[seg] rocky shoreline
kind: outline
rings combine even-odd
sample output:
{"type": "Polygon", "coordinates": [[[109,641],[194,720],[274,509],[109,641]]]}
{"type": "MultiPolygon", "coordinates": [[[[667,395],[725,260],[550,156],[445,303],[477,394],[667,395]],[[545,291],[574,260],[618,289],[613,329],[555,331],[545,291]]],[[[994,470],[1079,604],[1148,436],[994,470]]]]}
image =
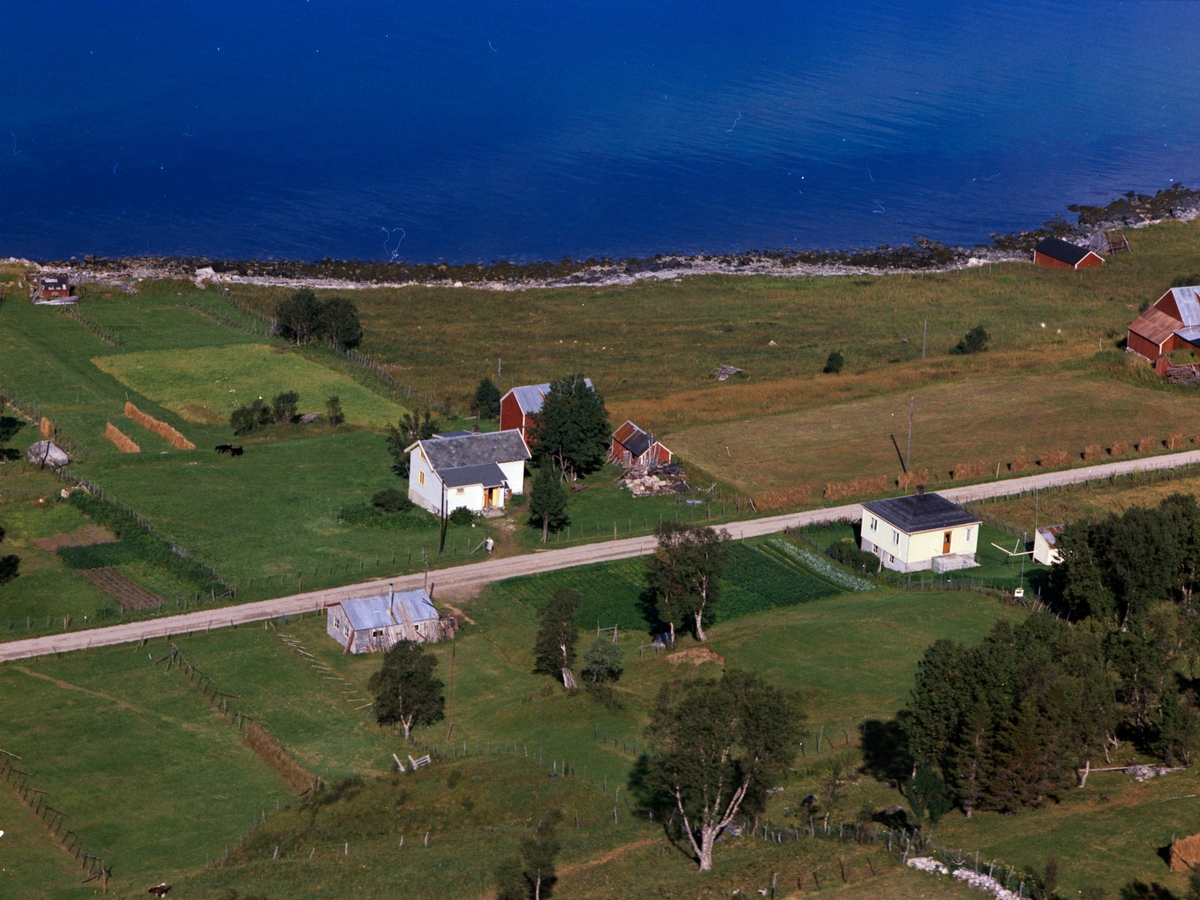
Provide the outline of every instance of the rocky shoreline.
{"type": "Polygon", "coordinates": [[[915,236],[913,245],[831,251],[756,251],[738,254],[658,254],[651,258],[569,260],[520,264],[507,262],[461,265],[343,260],[298,261],[222,260],[199,257],[146,257],[110,258],[87,256],[82,260],[39,262],[11,259],[5,262],[23,265],[44,273],[67,273],[75,283],[97,283],[129,289],[139,279],[187,279],[202,285],[247,285],[342,290],[423,286],[457,287],[502,291],[579,286],[625,286],[648,280],[668,281],[691,275],[762,275],[784,278],[839,276],[878,276],[919,272],[928,273],[946,272],[994,263],[1029,260],[1033,245],[1048,235],[1083,244],[1098,231],[1142,228],[1164,221],[1189,221],[1200,216],[1200,192],[1177,184],[1152,196],[1130,192],[1104,207],[1070,205],[1079,220],[1074,225],[1057,216],[1038,229],[1009,234],[992,234],[992,245],[964,249],[915,236]]]}

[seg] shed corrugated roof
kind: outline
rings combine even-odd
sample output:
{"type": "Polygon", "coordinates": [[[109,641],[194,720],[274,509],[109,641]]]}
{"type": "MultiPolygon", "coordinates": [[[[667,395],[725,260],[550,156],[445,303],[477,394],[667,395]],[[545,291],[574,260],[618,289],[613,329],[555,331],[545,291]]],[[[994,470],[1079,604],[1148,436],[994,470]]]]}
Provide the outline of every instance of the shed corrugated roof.
{"type": "Polygon", "coordinates": [[[1046,237],[1035,246],[1035,251],[1070,265],[1075,266],[1092,251],[1087,248],[1083,248],[1058,238],[1052,237],[1046,237]]]}
{"type": "Polygon", "coordinates": [[[1140,315],[1129,327],[1130,331],[1150,341],[1159,346],[1170,337],[1182,324],[1179,320],[1157,308],[1152,306],[1140,315]]]}
{"type": "Polygon", "coordinates": [[[649,449],[653,443],[653,439],[646,433],[639,428],[630,436],[621,442],[630,452],[635,457],[639,457],[649,449]]]}
{"type": "Polygon", "coordinates": [[[481,485],[486,488],[506,486],[506,479],[503,472],[495,462],[481,465],[467,466],[439,470],[439,475],[446,486],[455,488],[476,485],[481,485]]]}
{"type": "Polygon", "coordinates": [[[443,470],[474,466],[480,466],[531,459],[531,455],[518,431],[509,430],[484,434],[471,434],[461,437],[451,437],[418,442],[432,469],[440,474],[443,470]]]}
{"type": "Polygon", "coordinates": [[[396,626],[406,621],[414,623],[439,618],[439,614],[424,590],[395,593],[390,596],[386,594],[343,601],[339,604],[354,630],[362,631],[396,626]]]}
{"type": "Polygon", "coordinates": [[[926,493],[903,497],[863,503],[863,507],[908,534],[935,530],[980,522],[981,520],[936,493],[926,493]]]}
{"type": "Polygon", "coordinates": [[[1056,525],[1052,526],[1046,526],[1038,528],[1038,533],[1051,547],[1055,546],[1059,534],[1061,534],[1065,527],[1064,525],[1056,525]]]}
{"type": "MultiPolygon", "coordinates": [[[[520,386],[513,387],[510,391],[514,396],[523,412],[527,415],[534,415],[541,412],[544,398],[550,391],[550,382],[545,384],[520,386]]],[[[594,386],[590,378],[584,378],[585,384],[594,390],[594,386]]]]}

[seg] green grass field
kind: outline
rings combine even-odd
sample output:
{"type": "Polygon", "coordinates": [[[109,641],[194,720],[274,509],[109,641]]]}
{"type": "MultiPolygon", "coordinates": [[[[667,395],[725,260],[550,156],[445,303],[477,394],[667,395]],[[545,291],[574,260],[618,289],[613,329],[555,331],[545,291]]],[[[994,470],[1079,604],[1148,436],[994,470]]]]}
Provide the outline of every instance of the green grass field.
{"type": "Polygon", "coordinates": [[[300,412],[323,412],[326,399],[338,395],[348,423],[379,426],[398,420],[402,409],[347,378],[282,347],[273,347],[263,344],[242,344],[223,347],[201,347],[185,351],[175,350],[148,351],[95,358],[96,366],[130,388],[179,414],[185,421],[214,426],[227,425],[231,411],[260,397],[269,402],[274,395],[293,389],[300,395],[300,412]]]}

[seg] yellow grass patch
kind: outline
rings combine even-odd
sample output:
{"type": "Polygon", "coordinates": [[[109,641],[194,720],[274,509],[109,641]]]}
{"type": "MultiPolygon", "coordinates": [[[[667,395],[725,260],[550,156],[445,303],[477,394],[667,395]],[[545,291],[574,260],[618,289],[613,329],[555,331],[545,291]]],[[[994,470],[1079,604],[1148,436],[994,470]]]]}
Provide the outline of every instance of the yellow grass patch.
{"type": "Polygon", "coordinates": [[[915,396],[912,462],[930,470],[933,485],[947,481],[952,465],[965,458],[985,459],[991,466],[1036,454],[1045,447],[1080,448],[1110,435],[1126,440],[1164,426],[1185,433],[1200,432],[1200,409],[1190,396],[1143,388],[1074,371],[1058,374],[969,379],[809,410],[662,433],[663,440],[679,457],[746,493],[784,489],[803,483],[843,482],[894,471],[896,456],[890,435],[906,433],[910,396],[915,396]],[[1116,423],[1127,430],[1126,435],[1112,435],[1116,423]]]}

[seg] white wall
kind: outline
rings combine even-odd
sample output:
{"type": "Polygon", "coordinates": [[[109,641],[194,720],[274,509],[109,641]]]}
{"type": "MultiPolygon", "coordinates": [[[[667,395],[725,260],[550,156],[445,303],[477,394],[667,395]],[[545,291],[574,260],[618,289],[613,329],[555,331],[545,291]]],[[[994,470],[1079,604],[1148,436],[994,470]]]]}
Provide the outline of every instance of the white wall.
{"type": "Polygon", "coordinates": [[[514,495],[523,493],[523,487],[525,468],[525,460],[515,460],[517,461],[499,463],[499,466],[505,477],[508,483],[509,488],[514,495]]]}
{"type": "Polygon", "coordinates": [[[442,505],[441,482],[424,457],[418,445],[410,453],[409,500],[431,512],[438,513],[442,505]],[[421,484],[421,474],[424,474],[424,485],[421,484]]]}

